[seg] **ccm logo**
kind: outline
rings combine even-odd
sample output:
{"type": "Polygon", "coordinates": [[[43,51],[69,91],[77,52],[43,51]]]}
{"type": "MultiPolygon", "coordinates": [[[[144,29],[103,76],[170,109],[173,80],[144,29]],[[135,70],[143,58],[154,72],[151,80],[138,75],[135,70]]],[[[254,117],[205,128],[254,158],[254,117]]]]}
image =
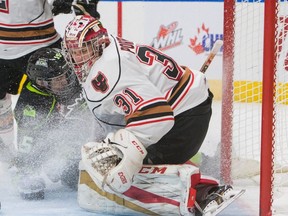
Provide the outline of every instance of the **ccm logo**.
{"type": "Polygon", "coordinates": [[[167,169],[167,167],[150,167],[146,166],[148,167],[143,166],[139,172],[139,173],[144,174],[165,174],[165,173],[167,169]]]}
{"type": "Polygon", "coordinates": [[[137,142],[133,140],[132,143],[138,150],[141,154],[144,154],[144,152],[140,146],[139,146],[137,142]]]}
{"type": "Polygon", "coordinates": [[[119,172],[118,174],[121,180],[122,184],[128,183],[127,182],[127,180],[124,174],[122,173],[124,172],[119,172]]]}

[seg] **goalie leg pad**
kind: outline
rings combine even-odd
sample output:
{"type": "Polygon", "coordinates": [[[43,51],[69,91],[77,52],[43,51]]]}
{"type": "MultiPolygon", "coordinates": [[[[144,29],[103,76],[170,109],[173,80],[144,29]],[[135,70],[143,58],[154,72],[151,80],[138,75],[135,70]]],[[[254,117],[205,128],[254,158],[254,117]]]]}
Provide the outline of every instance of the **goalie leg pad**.
{"type": "Polygon", "coordinates": [[[116,193],[112,194],[102,190],[84,169],[81,171],[79,184],[78,187],[78,202],[81,208],[100,213],[119,215],[179,215],[194,216],[194,208],[189,206],[190,199],[195,199],[195,194],[191,194],[189,189],[190,185],[198,184],[196,182],[192,183],[191,181],[198,180],[199,170],[198,168],[190,165],[146,165],[141,168],[138,174],[134,176],[133,183],[129,190],[123,193],[116,193]]]}
{"type": "Polygon", "coordinates": [[[122,194],[108,193],[110,192],[105,191],[101,188],[102,186],[101,182],[95,181],[85,169],[85,166],[81,160],[79,167],[80,172],[79,177],[78,187],[77,200],[80,207],[86,210],[98,213],[98,214],[121,215],[152,215],[150,211],[147,211],[139,206],[136,206],[135,204],[124,199],[122,194]],[[139,211],[135,211],[132,209],[142,209],[139,211]],[[143,211],[143,214],[140,212],[143,211]],[[125,206],[129,206],[129,208],[125,206]]]}

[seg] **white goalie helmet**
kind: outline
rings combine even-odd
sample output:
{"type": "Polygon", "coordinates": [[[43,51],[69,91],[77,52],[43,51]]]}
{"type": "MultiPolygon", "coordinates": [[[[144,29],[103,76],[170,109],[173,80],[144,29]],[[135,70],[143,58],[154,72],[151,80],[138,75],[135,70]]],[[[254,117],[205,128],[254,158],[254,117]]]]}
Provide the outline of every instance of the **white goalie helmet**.
{"type": "Polygon", "coordinates": [[[93,17],[86,15],[81,15],[75,17],[66,27],[64,36],[62,44],[62,48],[64,52],[66,59],[68,63],[73,65],[74,70],[80,82],[85,82],[86,79],[89,73],[89,71],[94,62],[101,57],[104,48],[108,46],[110,43],[107,30],[103,27],[101,22],[93,17]]]}

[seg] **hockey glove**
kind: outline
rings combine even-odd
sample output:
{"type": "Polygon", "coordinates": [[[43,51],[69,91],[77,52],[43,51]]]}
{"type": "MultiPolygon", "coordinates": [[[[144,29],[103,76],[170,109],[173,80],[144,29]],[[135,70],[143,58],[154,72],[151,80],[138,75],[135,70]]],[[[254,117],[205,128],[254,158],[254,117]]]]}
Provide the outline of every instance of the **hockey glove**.
{"type": "Polygon", "coordinates": [[[53,3],[52,15],[53,14],[55,16],[61,13],[68,14],[72,12],[72,4],[73,0],[55,0],[53,3]]]}
{"type": "Polygon", "coordinates": [[[97,10],[97,5],[99,1],[100,0],[78,0],[76,4],[73,4],[73,7],[76,15],[89,15],[97,19],[100,19],[100,15],[97,10]]]}
{"type": "Polygon", "coordinates": [[[100,184],[103,190],[112,193],[110,192],[122,193],[126,191],[131,187],[134,175],[138,173],[142,166],[142,162],[145,157],[147,153],[145,148],[135,136],[126,129],[120,129],[114,134],[110,134],[106,141],[100,143],[94,142],[90,142],[86,144],[82,147],[82,160],[85,168],[96,184],[100,184]]]}

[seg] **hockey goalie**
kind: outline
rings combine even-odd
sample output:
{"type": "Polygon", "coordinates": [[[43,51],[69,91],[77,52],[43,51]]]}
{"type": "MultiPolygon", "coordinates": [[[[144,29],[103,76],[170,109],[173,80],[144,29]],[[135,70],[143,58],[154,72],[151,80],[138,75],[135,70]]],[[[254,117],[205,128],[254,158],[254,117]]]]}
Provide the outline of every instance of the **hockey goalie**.
{"type": "Polygon", "coordinates": [[[102,214],[119,215],[214,215],[225,207],[240,195],[240,191],[236,191],[230,186],[219,186],[218,181],[210,177],[201,176],[198,168],[192,164],[172,165],[142,165],[142,161],[146,155],[147,152],[139,140],[125,129],[122,129],[102,142],[90,142],[84,145],[82,149],[82,160],[80,163],[80,173],[78,189],[78,204],[84,209],[102,214]]]}
{"type": "Polygon", "coordinates": [[[79,186],[79,204],[83,208],[101,213],[120,215],[138,214],[153,215],[190,215],[216,212],[235,195],[231,186],[221,186],[213,179],[201,177],[199,169],[191,165],[183,165],[198,152],[205,138],[212,113],[211,107],[213,96],[204,73],[178,64],[173,58],[149,45],[138,44],[129,40],[109,34],[101,21],[90,16],[82,15],[74,18],[66,27],[63,39],[62,48],[67,60],[74,70],[83,89],[86,101],[91,112],[105,130],[104,136],[108,135],[103,142],[91,142],[84,145],[82,149],[82,168],[79,186]]]}

